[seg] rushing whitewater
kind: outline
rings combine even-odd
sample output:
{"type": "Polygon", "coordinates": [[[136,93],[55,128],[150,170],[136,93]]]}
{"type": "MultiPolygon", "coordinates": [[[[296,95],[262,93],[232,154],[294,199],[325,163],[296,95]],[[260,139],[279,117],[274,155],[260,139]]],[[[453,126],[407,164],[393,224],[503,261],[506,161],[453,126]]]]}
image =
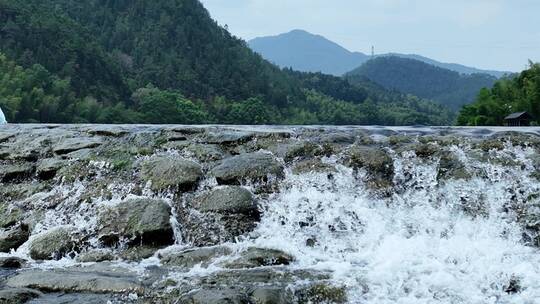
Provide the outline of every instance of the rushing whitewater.
{"type": "Polygon", "coordinates": [[[33,303],[53,303],[63,296],[79,302],[106,301],[113,303],[530,303],[540,303],[540,129],[378,128],[327,128],[317,127],[287,128],[136,126],[10,126],[0,131],[2,194],[7,199],[0,207],[0,249],[10,247],[0,258],[0,289],[34,298],[33,303]]]}
{"type": "Polygon", "coordinates": [[[2,124],[6,124],[7,122],[4,114],[1,108],[0,109],[0,125],[2,124]]]}

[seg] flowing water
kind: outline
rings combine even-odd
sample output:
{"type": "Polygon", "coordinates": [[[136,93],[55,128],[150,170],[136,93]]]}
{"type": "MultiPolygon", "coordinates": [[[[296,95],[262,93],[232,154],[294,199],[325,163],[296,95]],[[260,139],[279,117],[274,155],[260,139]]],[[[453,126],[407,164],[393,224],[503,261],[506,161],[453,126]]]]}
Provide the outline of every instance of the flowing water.
{"type": "MultiPolygon", "coordinates": [[[[341,162],[342,152],[321,157],[321,162],[331,169],[320,172],[295,173],[290,162],[281,161],[285,166],[285,177],[277,183],[279,190],[258,197],[263,216],[254,231],[227,246],[239,251],[251,246],[283,250],[296,258],[289,268],[329,271],[333,285],[346,287],[348,303],[540,303],[540,250],[535,245],[536,232],[524,223],[534,214],[540,222],[540,183],[532,173],[539,169],[535,160],[539,150],[533,145],[505,141],[502,148],[482,151],[471,142],[472,135],[461,135],[458,142],[444,146],[436,144],[442,152],[459,160],[470,173],[470,178],[440,178],[441,155],[418,156],[414,150],[388,144],[386,134],[374,133],[370,137],[383,143],[378,147],[392,157],[394,171],[390,191],[375,191],[368,181],[368,169],[355,170],[341,162]]],[[[117,204],[132,194],[135,185],[129,181],[108,185],[110,196],[96,197],[84,204],[76,203],[84,191],[85,182],[61,183],[49,191],[36,194],[26,202],[46,211],[32,233],[30,240],[41,232],[60,225],[71,225],[91,235],[96,228],[96,217],[100,209],[117,204]],[[64,197],[59,205],[45,208],[49,197],[64,197]]],[[[172,220],[177,245],[166,250],[190,247],[182,238],[182,223],[176,215],[175,196],[169,193],[156,193],[146,188],[139,196],[162,198],[174,207],[172,220]]],[[[170,273],[168,277],[190,277],[220,271],[224,257],[208,267],[192,269],[188,272],[170,273]]],[[[112,170],[107,162],[91,162],[92,178],[98,180],[112,170]]],[[[138,263],[120,263],[143,273],[146,267],[160,264],[155,256],[138,263]]],[[[35,267],[62,267],[77,264],[70,256],[61,260],[35,264],[35,267]]],[[[28,242],[9,255],[28,258],[28,242]]],[[[200,185],[199,189],[216,187],[216,179],[208,178],[200,185]]],[[[96,238],[90,238],[88,246],[100,247],[96,238]]],[[[189,155],[173,149],[161,153],[189,155]]],[[[247,188],[255,191],[257,184],[245,184],[247,188]]],[[[406,135],[418,140],[417,135],[406,135]]]]}

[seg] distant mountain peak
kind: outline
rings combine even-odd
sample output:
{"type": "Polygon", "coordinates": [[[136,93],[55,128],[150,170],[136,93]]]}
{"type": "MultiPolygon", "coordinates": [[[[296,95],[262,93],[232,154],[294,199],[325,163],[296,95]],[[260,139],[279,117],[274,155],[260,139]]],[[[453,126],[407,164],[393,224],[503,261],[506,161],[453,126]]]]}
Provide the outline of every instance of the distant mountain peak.
{"type": "MultiPolygon", "coordinates": [[[[291,67],[295,70],[309,72],[320,72],[340,76],[360,66],[372,57],[360,52],[352,52],[323,36],[311,33],[302,29],[293,29],[291,31],[273,36],[261,37],[249,41],[250,48],[259,53],[266,59],[282,67],[291,67]]],[[[376,56],[393,56],[418,60],[432,65],[454,71],[463,74],[471,74],[482,73],[491,75],[499,78],[510,72],[477,69],[476,68],[454,63],[446,63],[435,60],[416,54],[408,54],[390,53],[376,56]]]]}

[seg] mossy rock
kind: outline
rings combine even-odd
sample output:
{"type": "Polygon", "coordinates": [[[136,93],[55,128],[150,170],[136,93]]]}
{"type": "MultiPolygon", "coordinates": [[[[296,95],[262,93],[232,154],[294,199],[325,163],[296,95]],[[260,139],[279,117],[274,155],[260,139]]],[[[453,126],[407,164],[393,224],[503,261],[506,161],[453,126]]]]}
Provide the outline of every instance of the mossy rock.
{"type": "Polygon", "coordinates": [[[58,227],[43,233],[39,235],[31,241],[29,249],[30,253],[30,257],[36,260],[48,260],[55,259],[57,260],[61,258],[66,254],[72,251],[76,251],[77,243],[74,237],[74,232],[73,228],[65,227],[58,227]]]}
{"type": "Polygon", "coordinates": [[[141,175],[142,179],[147,182],[150,181],[152,190],[157,191],[161,191],[169,189],[184,191],[194,189],[203,176],[202,167],[197,163],[175,156],[155,156],[143,162],[142,166],[141,175]]]}
{"type": "Polygon", "coordinates": [[[338,287],[329,285],[327,284],[321,283],[312,286],[305,290],[301,291],[297,301],[301,304],[336,304],[347,303],[348,299],[346,291],[344,287],[338,287]]]}

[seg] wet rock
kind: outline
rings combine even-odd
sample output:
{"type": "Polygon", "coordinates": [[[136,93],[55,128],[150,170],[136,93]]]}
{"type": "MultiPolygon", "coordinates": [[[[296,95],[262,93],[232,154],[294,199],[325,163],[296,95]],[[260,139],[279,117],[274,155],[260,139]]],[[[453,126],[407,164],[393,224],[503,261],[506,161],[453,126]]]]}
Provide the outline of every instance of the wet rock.
{"type": "Polygon", "coordinates": [[[202,212],[212,212],[230,214],[240,213],[247,214],[258,214],[258,210],[253,196],[250,191],[244,188],[236,186],[225,186],[216,188],[207,193],[204,194],[197,199],[195,204],[195,208],[202,212]]]}
{"type": "Polygon", "coordinates": [[[208,132],[201,138],[200,142],[208,144],[215,144],[226,145],[239,144],[247,142],[251,140],[255,137],[255,133],[251,132],[242,131],[226,130],[219,130],[221,131],[208,132]]]}
{"type": "Polygon", "coordinates": [[[27,226],[23,225],[18,225],[11,228],[4,229],[0,229],[0,252],[8,252],[12,249],[16,250],[16,249],[27,241],[30,235],[30,233],[27,226]]]}
{"type": "Polygon", "coordinates": [[[251,294],[250,298],[254,303],[261,304],[285,304],[294,303],[294,299],[292,293],[283,287],[265,286],[259,286],[255,287],[251,294]]]}
{"type": "Polygon", "coordinates": [[[215,177],[219,184],[226,184],[230,185],[239,184],[247,180],[265,181],[269,175],[280,177],[282,177],[284,173],[284,167],[271,154],[260,152],[248,153],[226,159],[211,171],[211,175],[215,177]]]}
{"type": "Polygon", "coordinates": [[[0,203],[0,228],[7,228],[12,226],[16,224],[21,221],[22,221],[23,217],[23,211],[15,206],[9,205],[5,203],[4,204],[0,203]]]}
{"type": "Polygon", "coordinates": [[[0,257],[0,268],[10,268],[17,269],[26,266],[27,262],[27,261],[21,258],[15,257],[0,257]]]}
{"type": "Polygon", "coordinates": [[[0,180],[3,182],[12,182],[25,179],[31,177],[34,171],[34,166],[28,163],[19,163],[21,164],[0,165],[0,180]]]}
{"type": "Polygon", "coordinates": [[[191,144],[185,149],[191,153],[200,161],[206,162],[209,161],[215,161],[220,160],[224,158],[224,154],[222,150],[218,146],[214,145],[206,144],[191,144]]]}
{"type": "Polygon", "coordinates": [[[174,235],[170,220],[171,213],[170,206],[162,200],[144,199],[131,199],[123,202],[112,208],[107,209],[101,213],[98,220],[99,232],[99,238],[105,243],[110,245],[116,243],[121,239],[127,239],[130,244],[163,245],[174,244],[174,235]]]}
{"type": "Polygon", "coordinates": [[[423,143],[415,145],[414,150],[416,155],[421,158],[428,158],[433,156],[439,153],[439,148],[436,144],[430,143],[423,143]]]}
{"type": "Polygon", "coordinates": [[[374,185],[378,187],[383,187],[391,185],[394,173],[394,169],[393,160],[388,153],[381,148],[377,148],[360,146],[353,146],[348,152],[346,163],[349,166],[355,169],[363,168],[367,171],[374,185]]]}
{"type": "Polygon", "coordinates": [[[250,303],[248,294],[246,292],[233,287],[223,287],[219,288],[206,288],[197,290],[188,294],[180,299],[180,303],[199,304],[246,304],[250,303]]]}
{"type": "Polygon", "coordinates": [[[298,158],[302,159],[315,157],[316,156],[324,155],[324,149],[320,146],[314,143],[306,141],[302,141],[293,144],[288,147],[285,157],[285,161],[291,161],[298,158]]]}
{"type": "Polygon", "coordinates": [[[318,173],[328,173],[330,174],[338,172],[337,171],[334,165],[324,163],[319,159],[312,159],[308,160],[305,160],[298,162],[293,166],[292,171],[295,174],[318,173]]]}
{"type": "Polygon", "coordinates": [[[6,285],[13,288],[31,288],[49,292],[69,292],[112,293],[133,293],[142,294],[145,290],[137,278],[137,275],[122,269],[117,269],[105,271],[93,271],[92,268],[76,268],[56,269],[46,270],[34,269],[20,272],[7,280],[6,285]]]}
{"type": "Polygon", "coordinates": [[[160,253],[160,257],[161,263],[165,265],[172,266],[181,267],[185,269],[190,269],[197,265],[201,265],[201,267],[208,267],[213,260],[222,256],[230,255],[232,252],[230,248],[223,246],[215,246],[211,247],[206,247],[189,249],[178,252],[171,251],[167,251],[160,253]]]}
{"type": "Polygon", "coordinates": [[[241,253],[239,258],[233,261],[226,263],[225,267],[231,269],[240,269],[260,267],[265,266],[269,266],[288,265],[294,261],[294,257],[284,252],[278,250],[259,248],[254,248],[252,247],[241,253]]]}
{"type": "Polygon", "coordinates": [[[128,134],[129,131],[124,128],[125,127],[114,125],[97,125],[95,126],[91,126],[87,128],[86,132],[87,132],[92,135],[104,136],[117,137],[121,137],[127,134],[128,134]]]}
{"type": "Polygon", "coordinates": [[[166,190],[170,188],[182,190],[192,190],[203,176],[202,169],[200,165],[194,162],[175,156],[157,156],[143,162],[141,174],[144,181],[151,181],[151,186],[152,190],[157,191],[166,190]]]}
{"type": "Polygon", "coordinates": [[[504,149],[504,142],[498,139],[487,139],[474,144],[474,148],[480,149],[485,152],[488,152],[492,150],[497,150],[499,151],[504,149]]]}
{"type": "Polygon", "coordinates": [[[76,138],[66,138],[62,140],[53,146],[53,150],[55,154],[62,155],[67,154],[76,151],[95,148],[100,146],[104,143],[101,139],[97,138],[92,138],[78,137],[76,138]]]}
{"type": "Polygon", "coordinates": [[[49,180],[55,177],[56,173],[63,167],[65,166],[65,161],[60,159],[52,158],[48,159],[46,159],[41,161],[37,167],[37,174],[40,179],[45,180],[49,180]]]}
{"type": "Polygon", "coordinates": [[[94,262],[98,262],[111,261],[115,259],[115,257],[112,253],[112,252],[104,250],[93,250],[85,252],[82,253],[76,258],[77,262],[85,263],[94,262]]]}
{"type": "Polygon", "coordinates": [[[440,160],[439,164],[437,177],[439,181],[443,180],[456,179],[462,179],[469,180],[472,176],[463,162],[455,155],[451,153],[443,153],[440,160]]]}
{"type": "Polygon", "coordinates": [[[317,284],[312,286],[305,290],[301,290],[297,295],[299,303],[308,304],[325,304],[329,303],[334,304],[347,303],[347,299],[348,300],[346,291],[344,287],[338,287],[332,286],[325,284],[317,284]]]}
{"type": "Polygon", "coordinates": [[[41,260],[60,259],[66,254],[72,251],[76,251],[77,243],[73,235],[73,228],[65,227],[58,227],[40,234],[31,241],[29,248],[30,258],[37,260],[41,260]]]}
{"type": "Polygon", "coordinates": [[[129,248],[123,251],[119,254],[120,258],[127,261],[135,262],[139,262],[145,259],[152,257],[160,248],[161,247],[147,246],[139,246],[135,247],[129,248]]]}
{"type": "Polygon", "coordinates": [[[0,304],[23,304],[33,299],[41,297],[43,294],[40,292],[32,289],[24,288],[7,288],[0,291],[0,304]]]}

